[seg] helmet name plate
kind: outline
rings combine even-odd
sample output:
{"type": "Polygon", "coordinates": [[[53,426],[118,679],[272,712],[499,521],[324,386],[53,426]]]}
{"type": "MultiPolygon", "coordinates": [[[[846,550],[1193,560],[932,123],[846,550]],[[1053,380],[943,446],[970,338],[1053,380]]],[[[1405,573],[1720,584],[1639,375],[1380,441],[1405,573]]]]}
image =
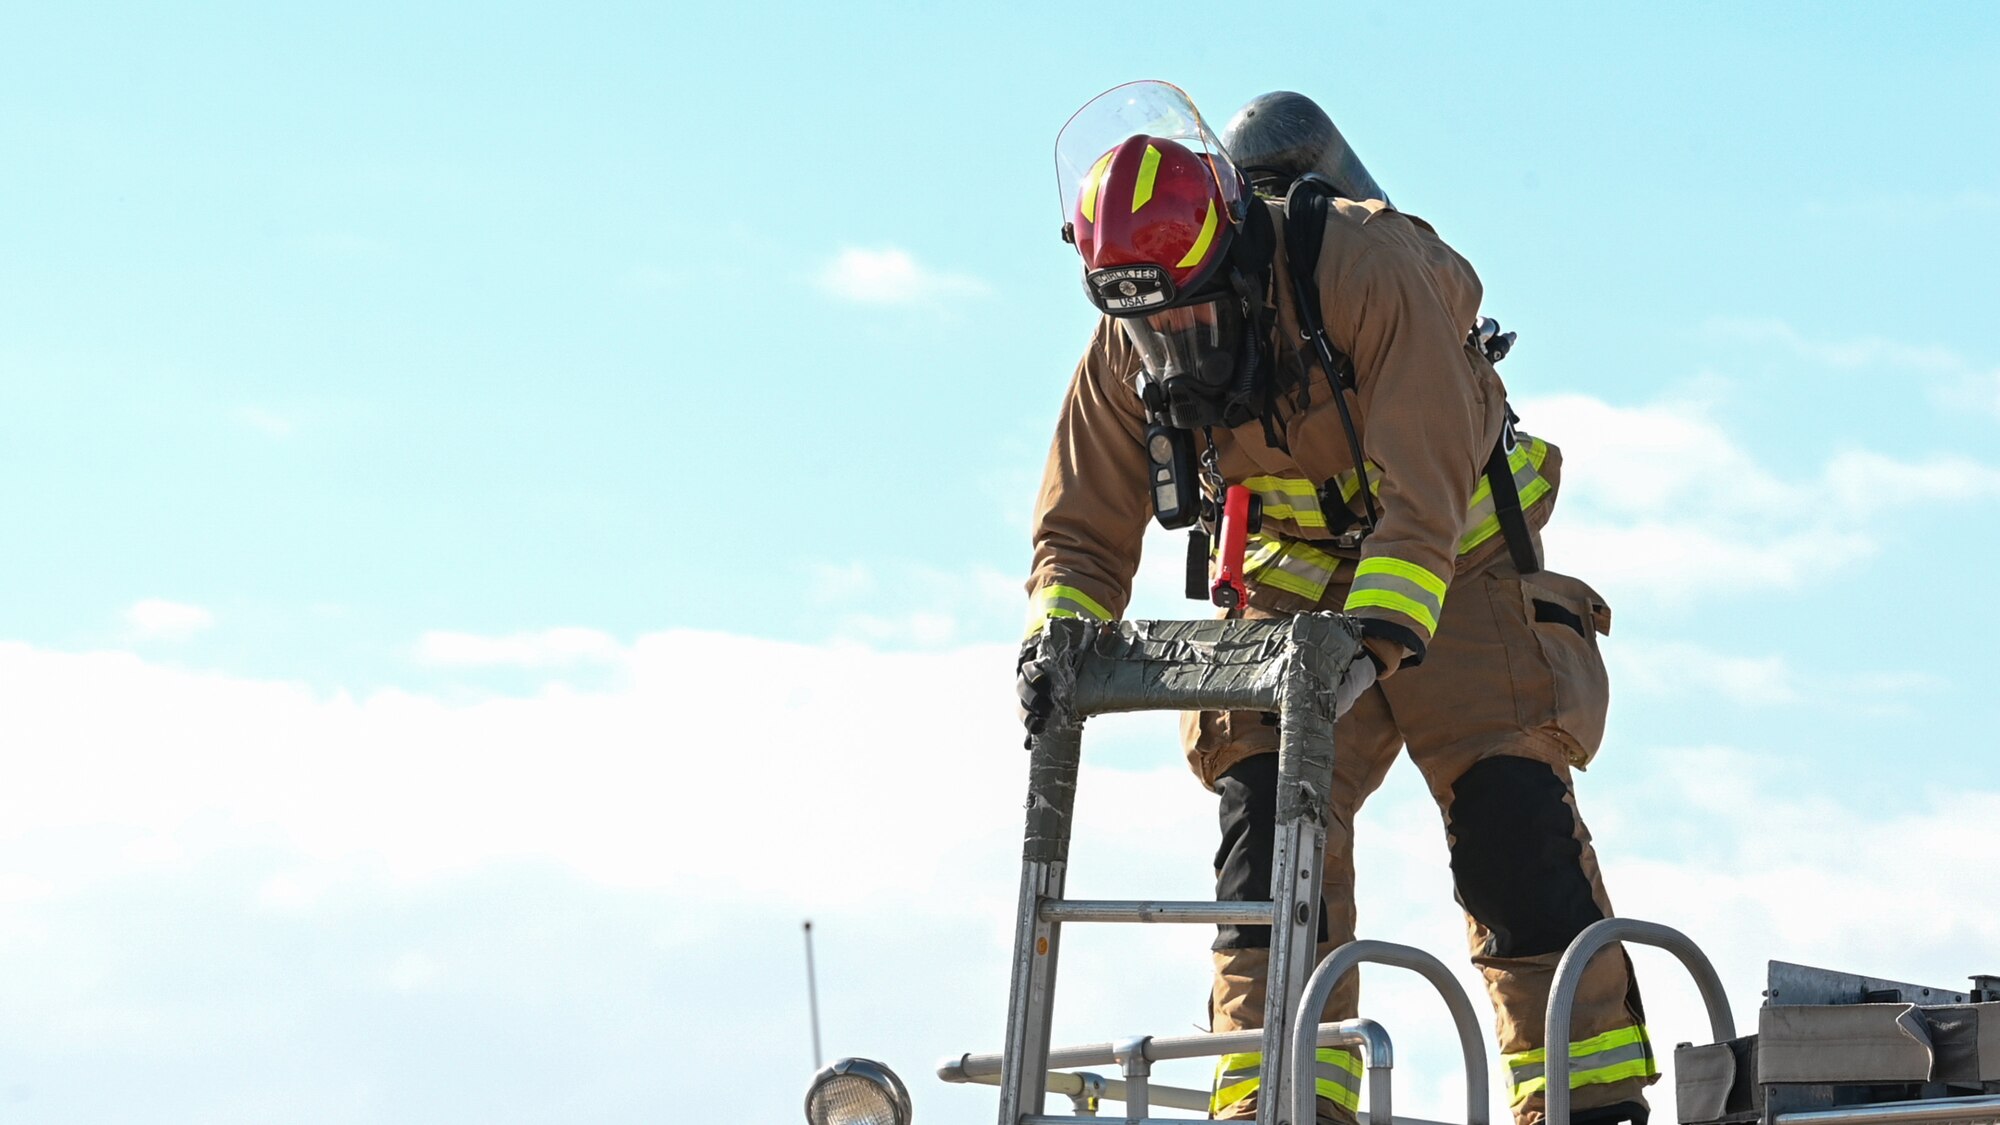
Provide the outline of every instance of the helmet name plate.
{"type": "Polygon", "coordinates": [[[1176,297],[1175,288],[1166,268],[1142,264],[1108,268],[1090,272],[1085,280],[1093,301],[1101,311],[1113,315],[1125,315],[1170,304],[1176,297]]]}

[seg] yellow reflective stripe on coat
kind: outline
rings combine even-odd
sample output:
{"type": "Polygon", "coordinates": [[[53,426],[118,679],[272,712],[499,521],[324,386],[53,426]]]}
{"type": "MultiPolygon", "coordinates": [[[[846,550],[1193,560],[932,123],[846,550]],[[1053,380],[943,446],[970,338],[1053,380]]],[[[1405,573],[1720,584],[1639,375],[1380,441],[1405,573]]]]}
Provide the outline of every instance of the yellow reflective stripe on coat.
{"type": "MultiPolygon", "coordinates": [[[[1516,432],[1516,448],[1508,457],[1522,509],[1526,510],[1551,493],[1554,486],[1540,473],[1550,449],[1547,442],[1524,433],[1516,432]]],[[[1464,532],[1456,549],[1460,555],[1469,554],[1500,532],[1500,526],[1491,495],[1491,482],[1483,474],[1469,501],[1464,532]]],[[[1359,495],[1359,475],[1349,468],[1334,479],[1343,504],[1352,504],[1359,495]]],[[[1382,478],[1381,470],[1371,461],[1364,461],[1373,494],[1379,495],[1382,478]]]]}
{"type": "MultiPolygon", "coordinates": [[[[1359,477],[1355,470],[1351,468],[1344,471],[1334,478],[1343,503],[1352,503],[1359,495],[1359,477]]],[[[1368,475],[1371,494],[1379,496],[1382,476],[1380,468],[1371,461],[1364,460],[1363,464],[1368,475]]]]}
{"type": "Polygon", "coordinates": [[[1449,579],[1440,577],[1418,565],[1388,556],[1365,558],[1357,566],[1355,579],[1343,610],[1348,612],[1367,607],[1385,608],[1409,617],[1421,624],[1428,633],[1435,633],[1449,579]]]}
{"type": "MultiPolygon", "coordinates": [[[[1517,446],[1508,459],[1521,507],[1524,511],[1549,493],[1553,488],[1540,472],[1550,449],[1546,441],[1517,433],[1517,446]]],[[[1501,531],[1491,492],[1491,480],[1482,475],[1468,510],[1465,533],[1460,540],[1458,550],[1461,555],[1475,549],[1501,531]]]]}
{"type": "Polygon", "coordinates": [[[1098,602],[1077,588],[1061,585],[1048,585],[1037,590],[1032,600],[1026,635],[1032,636],[1040,631],[1049,618],[1080,618],[1099,621],[1110,621],[1115,617],[1098,602]]]}
{"type": "MultiPolygon", "coordinates": [[[[1349,1051],[1335,1048],[1318,1048],[1315,1062],[1315,1093],[1351,1112],[1358,1110],[1363,1067],[1357,1056],[1349,1051]]],[[[1219,1059],[1210,1105],[1210,1114],[1219,1113],[1256,1091],[1261,1084],[1261,1051],[1224,1055],[1219,1059]]]]}
{"type": "Polygon", "coordinates": [[[1250,538],[1245,558],[1245,579],[1250,582],[1286,591],[1315,602],[1321,599],[1334,579],[1342,559],[1305,543],[1274,536],[1258,535],[1250,538]]]}
{"type": "Polygon", "coordinates": [[[1326,520],[1320,507],[1317,488],[1306,479],[1257,476],[1246,479],[1242,484],[1258,497],[1263,515],[1266,519],[1290,520],[1302,528],[1327,528],[1326,520]]]}
{"type": "MultiPolygon", "coordinates": [[[[1632,1079],[1657,1077],[1658,1072],[1647,1031],[1643,1026],[1632,1025],[1569,1044],[1571,1089],[1632,1079]]],[[[1532,1095],[1546,1090],[1546,1049],[1537,1049],[1503,1056],[1509,1071],[1511,1104],[1518,1106],[1532,1095]]]]}

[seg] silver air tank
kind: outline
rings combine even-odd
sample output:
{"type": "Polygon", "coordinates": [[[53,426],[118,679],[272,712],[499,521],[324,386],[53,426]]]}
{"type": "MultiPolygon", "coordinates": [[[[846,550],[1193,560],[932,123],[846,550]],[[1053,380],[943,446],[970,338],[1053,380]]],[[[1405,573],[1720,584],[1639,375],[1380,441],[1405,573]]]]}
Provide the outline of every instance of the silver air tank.
{"type": "Polygon", "coordinates": [[[1291,91],[1272,91],[1250,101],[1231,118],[1220,139],[1226,151],[1260,194],[1283,198],[1289,185],[1301,175],[1315,172],[1330,182],[1338,196],[1355,200],[1389,200],[1325,112],[1312,99],[1291,91]]]}

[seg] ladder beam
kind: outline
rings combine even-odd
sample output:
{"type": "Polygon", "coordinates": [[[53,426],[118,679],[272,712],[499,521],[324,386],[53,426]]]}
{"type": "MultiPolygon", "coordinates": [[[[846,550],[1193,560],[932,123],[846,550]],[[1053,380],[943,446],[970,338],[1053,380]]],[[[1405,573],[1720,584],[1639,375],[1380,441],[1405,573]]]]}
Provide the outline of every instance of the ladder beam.
{"type": "Polygon", "coordinates": [[[1005,1068],[1000,1090],[1000,1123],[1012,1125],[1025,1115],[1042,1113],[1046,1092],[1042,1077],[1049,1068],[1048,1057],[1053,1011],[1053,993],[1060,942],[1060,922],[1039,917],[1042,902],[1062,899],[1071,831],[1070,825],[1081,746],[1081,723],[1057,711],[1042,734],[1030,740],[1030,781],[1008,1013],[1005,1068]]]}
{"type": "MultiPolygon", "coordinates": [[[[1302,617],[1291,620],[1301,627],[1341,624],[1349,631],[1338,637],[1349,643],[1328,663],[1299,658],[1278,662],[1266,674],[1280,681],[1279,734],[1276,822],[1270,896],[1274,905],[1264,1007],[1261,1063],[1263,1080],[1258,1093],[1257,1125],[1273,1125],[1288,1118],[1296,1068],[1291,1057],[1294,1024],[1301,1030],[1321,1022],[1322,1012],[1301,1007],[1305,986],[1316,957],[1321,888],[1335,754],[1332,691],[1359,649],[1358,628],[1345,619],[1302,617]]],[[[1370,1107],[1386,1119],[1391,1118],[1386,1064],[1370,1074],[1370,1107]]]]}
{"type": "Polygon", "coordinates": [[[1044,921],[1114,923],[1234,924],[1272,924],[1275,906],[1269,902],[1156,901],[1148,900],[1063,900],[1042,902],[1038,914],[1044,921]]]}

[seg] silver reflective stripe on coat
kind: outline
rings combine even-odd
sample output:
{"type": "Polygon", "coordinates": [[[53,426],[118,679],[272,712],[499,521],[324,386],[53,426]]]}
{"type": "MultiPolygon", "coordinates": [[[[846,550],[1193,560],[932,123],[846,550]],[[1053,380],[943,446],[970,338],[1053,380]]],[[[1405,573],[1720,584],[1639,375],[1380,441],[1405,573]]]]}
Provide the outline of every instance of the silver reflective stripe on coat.
{"type": "Polygon", "coordinates": [[[1253,584],[1266,585],[1318,602],[1335,577],[1342,559],[1303,542],[1267,535],[1259,535],[1251,538],[1245,558],[1245,578],[1253,584]]]}
{"type": "MultiPolygon", "coordinates": [[[[1552,491],[1552,486],[1540,471],[1547,457],[1550,446],[1543,440],[1516,433],[1517,443],[1508,458],[1521,508],[1525,511],[1552,491]]],[[[1500,523],[1493,501],[1491,480],[1482,475],[1469,507],[1464,533],[1459,542],[1458,553],[1462,555],[1472,551],[1500,532],[1500,523]]]]}

